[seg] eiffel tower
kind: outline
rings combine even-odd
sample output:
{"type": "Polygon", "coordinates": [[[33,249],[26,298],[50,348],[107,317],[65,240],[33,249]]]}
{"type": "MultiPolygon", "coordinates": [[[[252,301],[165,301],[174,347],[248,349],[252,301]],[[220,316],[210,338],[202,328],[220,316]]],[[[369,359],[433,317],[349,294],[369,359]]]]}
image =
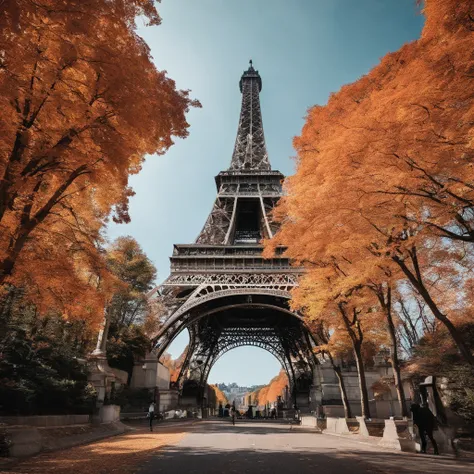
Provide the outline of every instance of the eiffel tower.
{"type": "MultiPolygon", "coordinates": [[[[277,224],[271,220],[271,211],[282,195],[282,173],[271,169],[265,142],[259,96],[262,89],[262,79],[250,60],[250,66],[242,75],[239,84],[242,97],[240,119],[230,167],[216,176],[217,196],[210,214],[195,242],[191,244],[175,244],[171,260],[171,274],[162,285],[154,290],[154,295],[167,310],[162,328],[155,338],[155,352],[159,358],[179,333],[185,329],[189,330],[189,346],[177,382],[183,403],[198,405],[203,404],[203,395],[209,373],[216,362],[226,352],[241,346],[257,346],[274,355],[287,373],[294,404],[301,409],[309,408],[320,400],[318,387],[317,362],[313,352],[314,340],[303,319],[289,309],[290,290],[296,285],[300,269],[290,266],[289,260],[282,256],[284,248],[278,248],[275,258],[263,259],[261,239],[272,238],[277,230],[277,224]]],[[[253,364],[258,367],[258,359],[253,364]]]]}

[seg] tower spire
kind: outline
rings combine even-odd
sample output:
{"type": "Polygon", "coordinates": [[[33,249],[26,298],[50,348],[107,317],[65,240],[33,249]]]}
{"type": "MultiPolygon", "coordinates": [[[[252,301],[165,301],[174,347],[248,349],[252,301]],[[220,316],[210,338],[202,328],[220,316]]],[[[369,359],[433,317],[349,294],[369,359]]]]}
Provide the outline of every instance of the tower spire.
{"type": "Polygon", "coordinates": [[[238,130],[230,167],[229,170],[270,170],[270,165],[266,148],[263,127],[260,104],[259,95],[262,88],[262,81],[258,71],[254,69],[252,60],[250,58],[249,67],[242,75],[239,84],[242,95],[242,102],[238,130]]]}

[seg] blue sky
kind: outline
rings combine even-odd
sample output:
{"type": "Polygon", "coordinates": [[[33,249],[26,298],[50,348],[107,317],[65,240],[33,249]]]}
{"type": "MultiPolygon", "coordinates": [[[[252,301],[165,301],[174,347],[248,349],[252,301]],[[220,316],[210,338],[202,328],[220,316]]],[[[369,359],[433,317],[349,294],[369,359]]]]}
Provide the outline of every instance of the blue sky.
{"type": "MultiPolygon", "coordinates": [[[[326,103],[329,95],[368,72],[386,54],[419,37],[424,20],[413,0],[209,0],[163,0],[159,8],[163,21],[159,27],[140,27],[138,32],[149,45],[157,67],[168,72],[179,88],[192,90],[192,97],[201,100],[203,108],[189,112],[190,136],[184,140],[178,140],[166,156],[149,156],[140,174],[132,178],[131,183],[136,193],[131,202],[131,223],[127,225],[111,225],[108,231],[109,239],[122,235],[134,236],[158,269],[158,283],[167,277],[173,243],[193,243],[204,223],[215,198],[214,175],[229,166],[237,128],[241,98],[237,81],[251,58],[263,79],[261,102],[266,141],[272,167],[288,175],[294,171],[292,138],[300,132],[308,106],[326,103]]],[[[279,371],[279,363],[271,355],[254,348],[238,348],[224,355],[210,372],[210,383],[235,381],[242,385],[266,383],[279,371]]],[[[186,335],[180,335],[169,350],[176,358],[186,344],[186,335]]]]}

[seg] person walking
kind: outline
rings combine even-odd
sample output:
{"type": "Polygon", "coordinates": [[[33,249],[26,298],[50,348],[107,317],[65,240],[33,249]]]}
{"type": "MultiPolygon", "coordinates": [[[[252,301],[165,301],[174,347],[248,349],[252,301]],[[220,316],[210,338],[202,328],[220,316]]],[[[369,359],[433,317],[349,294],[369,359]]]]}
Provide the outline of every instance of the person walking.
{"type": "Polygon", "coordinates": [[[231,406],[230,409],[230,415],[232,422],[233,425],[235,425],[235,423],[236,411],[234,406],[231,406]]]}
{"type": "Polygon", "coordinates": [[[152,432],[153,430],[153,423],[155,412],[155,404],[156,403],[152,402],[151,403],[148,410],[148,414],[150,431],[152,432]]]}
{"type": "Polygon", "coordinates": [[[413,415],[413,423],[417,426],[419,434],[421,441],[421,453],[426,453],[427,444],[426,435],[428,436],[433,446],[435,455],[439,454],[438,448],[435,438],[434,440],[433,432],[436,427],[436,418],[427,406],[421,406],[417,403],[411,405],[411,411],[413,415]]]}

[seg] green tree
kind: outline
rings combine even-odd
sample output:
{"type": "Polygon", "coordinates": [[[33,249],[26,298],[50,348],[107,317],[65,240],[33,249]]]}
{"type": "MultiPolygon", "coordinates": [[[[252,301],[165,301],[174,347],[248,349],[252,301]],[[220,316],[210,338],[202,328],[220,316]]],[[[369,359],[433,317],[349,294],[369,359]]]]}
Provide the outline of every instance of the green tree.
{"type": "Polygon", "coordinates": [[[135,360],[145,357],[146,353],[150,348],[150,340],[145,334],[142,326],[137,325],[125,326],[120,326],[112,324],[110,328],[107,344],[107,358],[110,366],[127,372],[129,377],[129,383],[131,378],[135,360]]]}
{"type": "Polygon", "coordinates": [[[90,337],[84,324],[77,322],[69,322],[57,315],[50,315],[40,318],[35,307],[22,301],[17,290],[16,305],[11,305],[8,315],[4,309],[2,316],[2,330],[0,340],[0,412],[7,414],[32,414],[89,413],[94,405],[95,392],[87,381],[87,371],[82,357],[89,349],[88,341],[90,337]]]}
{"type": "Polygon", "coordinates": [[[109,270],[123,283],[113,296],[111,302],[106,310],[107,316],[110,320],[110,326],[107,343],[107,355],[110,366],[128,372],[130,381],[135,360],[142,358],[150,348],[151,342],[145,333],[144,321],[151,310],[146,294],[153,288],[153,284],[156,277],[156,269],[134,238],[126,236],[117,238],[107,251],[106,259],[109,270]]]}
{"type": "Polygon", "coordinates": [[[111,318],[111,323],[120,326],[129,326],[135,323],[142,323],[148,310],[148,302],[146,296],[147,292],[153,288],[153,284],[156,277],[156,269],[139,245],[132,237],[118,237],[108,250],[106,259],[109,270],[124,283],[122,286],[113,296],[110,304],[106,310],[111,318]]]}

